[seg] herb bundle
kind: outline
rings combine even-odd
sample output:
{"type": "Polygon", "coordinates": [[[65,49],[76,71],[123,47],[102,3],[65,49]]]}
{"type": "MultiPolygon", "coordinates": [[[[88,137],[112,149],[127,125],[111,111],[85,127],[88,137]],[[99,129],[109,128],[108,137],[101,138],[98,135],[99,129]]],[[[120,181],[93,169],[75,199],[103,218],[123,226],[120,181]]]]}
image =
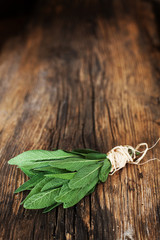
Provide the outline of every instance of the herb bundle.
{"type": "Polygon", "coordinates": [[[18,193],[26,190],[30,191],[26,198],[25,198],[21,204],[27,209],[44,209],[44,213],[49,211],[61,204],[62,204],[65,209],[73,206],[79,202],[84,197],[92,193],[99,182],[105,182],[107,179],[109,174],[112,175],[123,167],[128,163],[138,165],[142,165],[154,160],[160,160],[156,158],[151,159],[143,163],[139,163],[145,156],[148,151],[153,148],[160,141],[160,137],[153,146],[149,148],[147,143],[141,143],[134,148],[128,145],[115,147],[106,154],[89,149],[76,149],[72,151],[54,150],[55,151],[37,150],[33,150],[27,151],[13,158],[9,162],[9,164],[18,166],[30,179],[18,188],[14,193],[18,193]],[[139,151],[140,147],[145,147],[145,150],[139,151]]]}
{"type": "Polygon", "coordinates": [[[73,206],[79,202],[82,198],[89,194],[93,192],[98,182],[106,182],[108,176],[111,169],[111,163],[106,154],[101,153],[90,149],[75,149],[77,150],[69,151],[57,150],[53,151],[39,150],[31,150],[23,153],[13,158],[8,163],[12,165],[17,165],[30,179],[18,188],[14,193],[18,193],[26,190],[30,191],[26,198],[25,198],[21,204],[27,209],[44,209],[44,213],[49,211],[61,204],[63,204],[63,208],[68,208],[73,206]]]}

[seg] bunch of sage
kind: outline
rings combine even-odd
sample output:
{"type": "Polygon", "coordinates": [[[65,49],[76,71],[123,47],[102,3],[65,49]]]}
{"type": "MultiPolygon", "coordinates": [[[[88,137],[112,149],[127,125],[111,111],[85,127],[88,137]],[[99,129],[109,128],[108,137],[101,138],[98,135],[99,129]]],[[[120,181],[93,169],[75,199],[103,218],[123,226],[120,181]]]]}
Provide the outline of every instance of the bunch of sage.
{"type": "Polygon", "coordinates": [[[111,163],[107,157],[107,155],[103,153],[89,149],[76,149],[72,151],[54,150],[55,151],[38,150],[33,150],[27,151],[13,158],[8,163],[12,165],[17,165],[29,178],[29,180],[19,187],[14,193],[18,193],[22,191],[29,190],[30,192],[21,204],[27,209],[44,209],[43,213],[51,210],[62,203],[64,208],[68,208],[73,206],[79,202],[82,198],[89,194],[93,192],[98,182],[105,182],[111,169],[111,163]]]}
{"type": "Polygon", "coordinates": [[[30,179],[18,188],[14,193],[18,193],[22,191],[29,190],[29,193],[22,203],[25,209],[44,209],[44,212],[48,212],[62,203],[64,208],[68,208],[73,206],[79,202],[84,197],[92,193],[99,182],[105,182],[107,179],[109,174],[112,175],[123,167],[128,163],[138,165],[142,165],[153,160],[160,160],[156,158],[151,159],[144,163],[140,163],[148,151],[154,147],[160,140],[160,137],[157,142],[153,146],[149,148],[147,143],[141,143],[135,148],[128,145],[115,147],[106,154],[90,149],[76,149],[71,151],[57,150],[52,151],[40,150],[33,150],[27,151],[13,158],[9,162],[9,164],[18,166],[30,179]],[[145,150],[139,151],[139,147],[145,147],[145,150]]]}

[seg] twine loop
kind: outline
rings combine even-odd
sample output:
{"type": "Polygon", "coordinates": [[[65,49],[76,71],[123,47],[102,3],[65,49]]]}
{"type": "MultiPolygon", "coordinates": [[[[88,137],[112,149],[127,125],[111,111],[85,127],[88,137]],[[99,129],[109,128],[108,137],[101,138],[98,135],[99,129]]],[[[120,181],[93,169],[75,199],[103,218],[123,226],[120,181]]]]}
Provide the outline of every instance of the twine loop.
{"type": "Polygon", "coordinates": [[[112,165],[111,172],[110,170],[110,175],[112,175],[119,170],[124,167],[127,163],[132,164],[139,165],[143,165],[151,161],[156,160],[160,161],[160,160],[156,158],[150,159],[143,163],[140,163],[140,161],[144,158],[148,151],[156,146],[160,140],[160,137],[155,144],[151,147],[149,148],[147,143],[141,143],[136,146],[136,148],[133,147],[128,145],[122,146],[122,145],[114,147],[114,148],[107,153],[107,157],[110,161],[112,165]],[[139,150],[142,146],[146,148],[145,149],[144,151],[139,151],[139,150]],[[139,157],[137,156],[142,155],[139,157]]]}

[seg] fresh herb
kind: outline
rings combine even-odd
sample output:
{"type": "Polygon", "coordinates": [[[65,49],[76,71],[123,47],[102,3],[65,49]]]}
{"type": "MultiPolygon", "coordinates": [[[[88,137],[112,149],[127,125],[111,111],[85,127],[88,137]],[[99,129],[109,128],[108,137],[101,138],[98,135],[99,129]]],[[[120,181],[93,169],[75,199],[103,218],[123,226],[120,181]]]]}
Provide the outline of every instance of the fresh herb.
{"type": "Polygon", "coordinates": [[[90,149],[76,149],[70,152],[61,150],[48,151],[44,150],[33,150],[25,152],[13,158],[9,162],[9,164],[18,166],[30,179],[18,188],[15,192],[16,193],[27,190],[30,190],[30,192],[26,198],[22,202],[24,208],[29,209],[40,209],[44,208],[44,213],[51,211],[54,208],[61,204],[66,208],[73,206],[79,202],[83,197],[93,192],[98,182],[102,182],[106,181],[109,173],[111,169],[111,162],[107,159],[107,155],[90,149]]]}

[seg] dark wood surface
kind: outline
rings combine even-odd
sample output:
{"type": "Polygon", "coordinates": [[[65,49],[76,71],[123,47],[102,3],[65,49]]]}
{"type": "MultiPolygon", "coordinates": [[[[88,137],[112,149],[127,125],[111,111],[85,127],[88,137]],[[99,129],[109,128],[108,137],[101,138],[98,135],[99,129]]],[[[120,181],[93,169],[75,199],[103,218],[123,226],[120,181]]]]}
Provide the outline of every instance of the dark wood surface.
{"type": "MultiPolygon", "coordinates": [[[[93,194],[84,198],[81,202],[74,207],[64,210],[61,206],[49,213],[43,215],[41,210],[25,210],[20,204],[26,193],[14,195],[13,191],[27,179],[21,171],[15,167],[8,165],[7,161],[12,157],[26,150],[33,149],[49,149],[57,148],[68,149],[82,147],[87,147],[106,152],[117,145],[130,144],[134,146],[140,142],[146,142],[151,146],[160,136],[160,1],[120,0],[104,1],[58,1],[38,1],[30,17],[26,13],[10,17],[3,17],[0,21],[0,240],[10,240],[48,239],[65,240],[141,240],[160,239],[160,189],[160,163],[155,161],[142,166],[128,166],[114,175],[109,177],[107,182],[98,186],[93,194]]],[[[149,152],[146,158],[160,157],[159,146],[149,152]]]]}

